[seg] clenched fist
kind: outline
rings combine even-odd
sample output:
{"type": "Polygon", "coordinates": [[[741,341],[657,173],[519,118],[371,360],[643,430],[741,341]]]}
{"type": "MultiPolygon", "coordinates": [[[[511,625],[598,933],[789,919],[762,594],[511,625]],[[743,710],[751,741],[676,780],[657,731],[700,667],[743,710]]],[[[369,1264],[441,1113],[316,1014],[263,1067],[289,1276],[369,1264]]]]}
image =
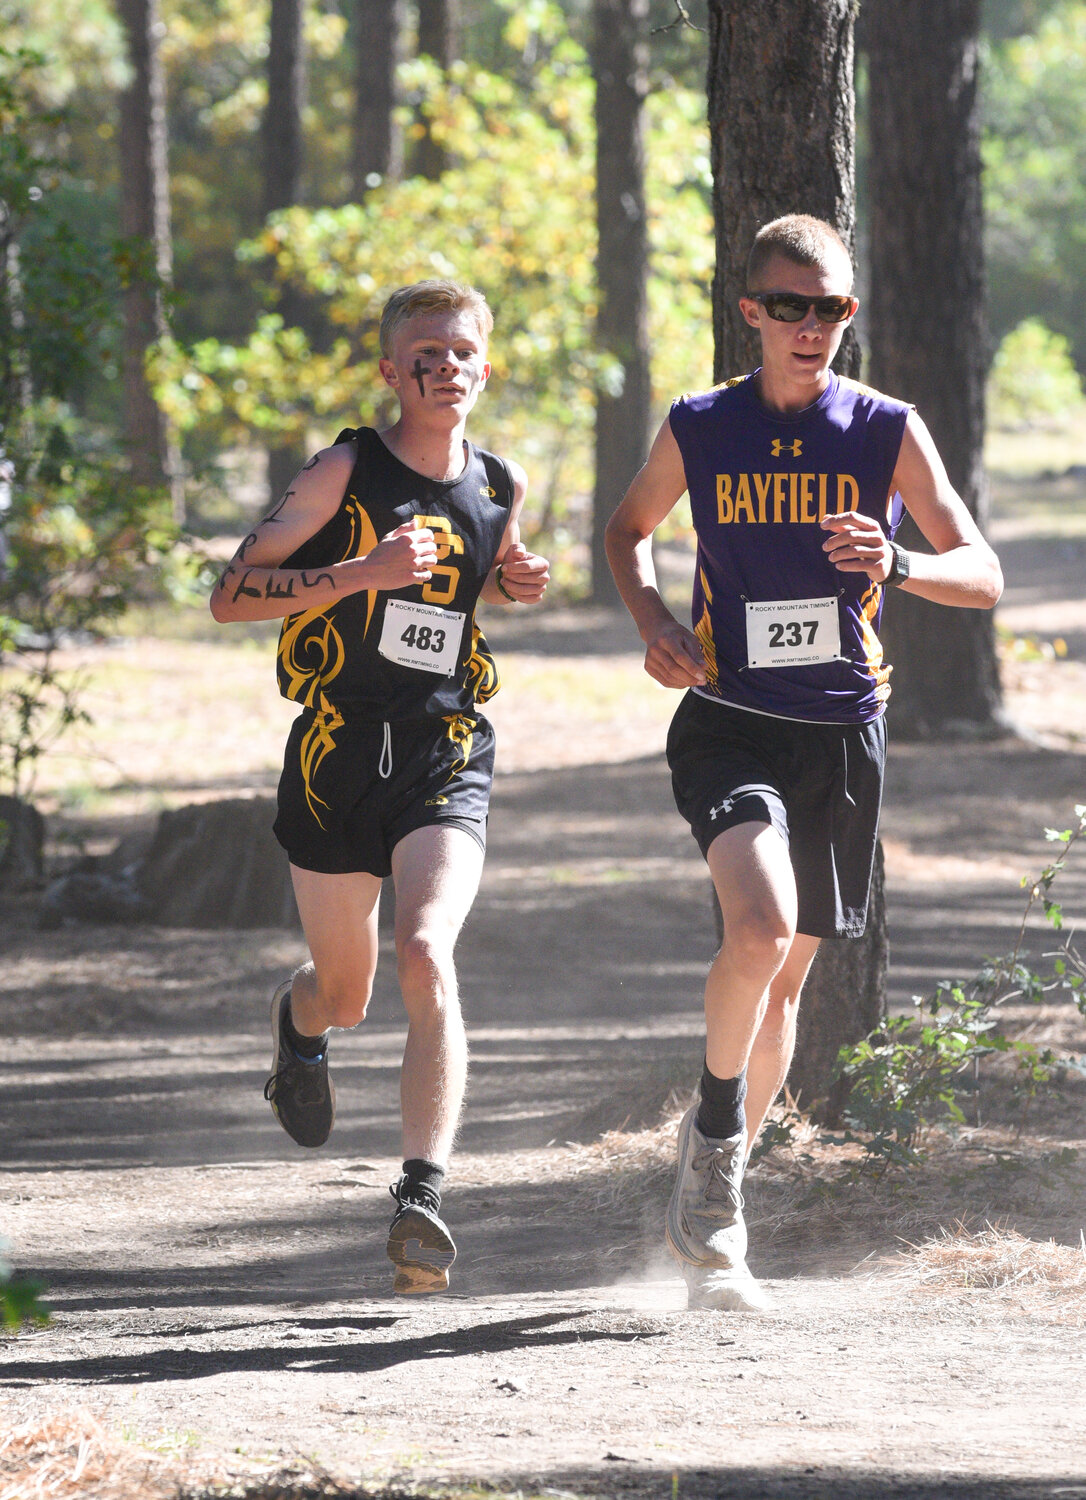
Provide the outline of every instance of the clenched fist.
{"type": "Polygon", "coordinates": [[[365,588],[391,591],[430,580],[432,567],[437,563],[437,547],[433,532],[429,528],[417,527],[413,521],[405,523],[387,534],[360,562],[365,565],[365,588]]]}
{"type": "Polygon", "coordinates": [[[508,548],[500,564],[500,585],[514,601],[527,604],[538,602],[543,597],[549,580],[549,561],[544,557],[531,553],[518,541],[508,548]]]}

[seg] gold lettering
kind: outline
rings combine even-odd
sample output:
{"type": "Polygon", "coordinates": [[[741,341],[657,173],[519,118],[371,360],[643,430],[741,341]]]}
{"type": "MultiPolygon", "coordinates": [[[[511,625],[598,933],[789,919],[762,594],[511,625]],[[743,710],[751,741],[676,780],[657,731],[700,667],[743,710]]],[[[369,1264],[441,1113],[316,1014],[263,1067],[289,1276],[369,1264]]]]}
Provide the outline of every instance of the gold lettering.
{"type": "Polygon", "coordinates": [[[814,475],[809,472],[804,472],[799,475],[800,487],[800,522],[807,524],[813,524],[816,520],[813,508],[814,501],[813,488],[814,475]]]}
{"type": "Polygon", "coordinates": [[[838,474],[837,479],[837,513],[856,509],[859,498],[858,485],[853,476],[846,474],[838,474]],[[846,504],[846,494],[848,499],[846,504]]]}
{"type": "Polygon", "coordinates": [[[827,483],[828,475],[821,472],[818,476],[818,518],[820,522],[828,514],[827,495],[827,483]]]}
{"type": "Polygon", "coordinates": [[[789,475],[789,519],[792,524],[796,524],[798,519],[797,506],[797,473],[793,470],[789,475]]]}
{"type": "Polygon", "coordinates": [[[745,510],[747,523],[754,524],[754,516],[753,505],[750,490],[750,476],[746,473],[741,473],[738,477],[735,500],[735,519],[738,523],[740,510],[745,510]]]}
{"type": "Polygon", "coordinates": [[[731,476],[726,474],[717,474],[718,524],[730,524],[733,519],[733,503],[731,495],[731,476]]]}
{"type": "Polygon", "coordinates": [[[766,502],[770,489],[771,475],[755,473],[752,476],[758,500],[758,521],[761,525],[766,523],[766,502]]]}
{"type": "Polygon", "coordinates": [[[778,472],[773,475],[773,485],[774,523],[779,525],[782,520],[782,512],[785,502],[785,489],[787,477],[784,473],[778,472]]]}

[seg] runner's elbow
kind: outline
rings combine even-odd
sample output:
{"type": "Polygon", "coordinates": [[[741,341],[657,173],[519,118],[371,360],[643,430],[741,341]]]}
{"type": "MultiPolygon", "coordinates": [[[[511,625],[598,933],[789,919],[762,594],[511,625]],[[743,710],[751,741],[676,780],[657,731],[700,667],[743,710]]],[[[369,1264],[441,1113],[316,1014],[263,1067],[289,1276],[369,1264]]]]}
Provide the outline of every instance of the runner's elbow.
{"type": "Polygon", "coordinates": [[[1001,598],[1004,587],[1004,580],[1000,564],[994,552],[989,552],[988,566],[982,581],[982,594],[981,607],[990,609],[994,608],[1001,598]]]}
{"type": "Polygon", "coordinates": [[[230,599],[221,588],[217,587],[211,594],[209,602],[210,611],[213,618],[217,623],[228,623],[235,618],[230,599]]]}

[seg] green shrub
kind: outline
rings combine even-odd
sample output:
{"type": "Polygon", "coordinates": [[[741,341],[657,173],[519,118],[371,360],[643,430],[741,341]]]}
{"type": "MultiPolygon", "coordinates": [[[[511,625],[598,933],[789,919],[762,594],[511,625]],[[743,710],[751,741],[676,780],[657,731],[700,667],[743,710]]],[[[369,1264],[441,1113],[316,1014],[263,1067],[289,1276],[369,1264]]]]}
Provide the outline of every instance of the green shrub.
{"type": "Polygon", "coordinates": [[[1082,384],[1072,359],[1068,338],[1052,331],[1039,318],[1028,318],[1004,337],[995,356],[988,382],[988,406],[990,423],[996,428],[1013,431],[1037,427],[1063,426],[1073,418],[1082,420],[1084,401],[1082,384]]]}

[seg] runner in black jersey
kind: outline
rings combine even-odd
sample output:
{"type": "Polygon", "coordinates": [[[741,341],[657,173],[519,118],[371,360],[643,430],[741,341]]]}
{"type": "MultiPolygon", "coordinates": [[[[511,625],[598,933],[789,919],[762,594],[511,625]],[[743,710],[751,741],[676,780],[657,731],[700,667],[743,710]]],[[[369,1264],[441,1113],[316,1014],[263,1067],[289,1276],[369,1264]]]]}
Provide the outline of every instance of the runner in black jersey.
{"type": "Polygon", "coordinates": [[[377,913],[382,877],[393,878],[398,975],[409,1024],[401,1076],[404,1162],[388,1244],[400,1293],[444,1290],[456,1248],[440,1214],[441,1189],[466,1085],[467,1049],[457,992],[452,950],[480,881],[493,761],[493,733],[476,708],[498,689],[497,671],[475,617],[479,599],[495,605],[538,602],[548,583],[548,563],[521,545],[518,525],[526,484],[522,469],[468,443],[465,423],[491,371],[485,355],[493,318],[479,291],[434,280],[403,288],[388,300],[382,318],[380,371],[399,399],[399,418],[387,431],[347,430],[305,465],[280,503],[243,541],[212,592],[211,611],[219,621],[283,618],[277,662],[280,690],[303,707],[287,742],[275,830],[290,859],[293,883],[312,961],[278,987],[272,1001],[273,1062],[265,1093],[283,1127],[302,1146],[321,1146],[333,1127],[335,1096],[327,1065],[329,1028],[356,1026],[367,1010],[377,958],[377,913]]]}
{"type": "Polygon", "coordinates": [[[608,552],[618,586],[646,644],[646,671],[665,686],[688,690],[672,723],[667,749],[676,799],[707,860],[724,918],[724,938],[704,990],[708,1043],[699,1101],[679,1127],[679,1171],[666,1218],[666,1238],[688,1284],[691,1305],[756,1310],[769,1304],[747,1268],[741,1182],[747,1156],[792,1059],[799,994],[822,936],[859,936],[864,928],[881,793],[885,738],[882,716],[891,687],[876,629],[887,583],[941,604],[991,608],[1003,589],[998,562],[952,487],[926,428],[912,408],[833,374],[830,364],[856,308],[850,256],[835,230],[819,220],[793,214],[762,227],[751,250],[742,315],[760,334],[763,364],[754,374],[677,401],[608,529],[608,552]],[[690,630],[668,611],[656,587],[650,538],[687,489],[698,543],[690,630]],[[913,516],[935,553],[908,553],[892,540],[903,505],[913,516]]]}

